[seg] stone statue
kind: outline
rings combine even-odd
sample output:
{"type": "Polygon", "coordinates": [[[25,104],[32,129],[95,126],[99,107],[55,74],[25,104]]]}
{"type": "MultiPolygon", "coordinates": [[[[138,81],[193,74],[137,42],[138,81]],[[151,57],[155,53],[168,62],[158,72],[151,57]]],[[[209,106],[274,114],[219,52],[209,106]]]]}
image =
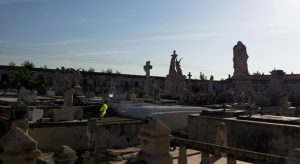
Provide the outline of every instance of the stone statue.
{"type": "Polygon", "coordinates": [[[240,41],[239,41],[236,43],[238,44],[233,47],[233,54],[234,72],[233,77],[247,77],[249,75],[247,62],[248,58],[248,55],[246,50],[246,46],[240,41]]]}
{"type": "Polygon", "coordinates": [[[175,99],[182,98],[186,89],[186,84],[185,79],[186,81],[186,76],[182,74],[181,64],[180,66],[181,59],[179,60],[177,60],[177,55],[175,50],[174,50],[172,55],[171,56],[170,68],[169,73],[166,77],[164,88],[165,90],[165,94],[164,96],[175,99]]]}
{"type": "Polygon", "coordinates": [[[80,68],[76,70],[73,70],[73,76],[74,86],[80,86],[80,84],[79,84],[81,79],[80,68]]]}
{"type": "Polygon", "coordinates": [[[178,61],[176,58],[176,68],[177,74],[182,75],[182,71],[181,67],[180,62],[182,58],[178,61]]]}
{"type": "Polygon", "coordinates": [[[172,57],[171,60],[170,65],[169,74],[176,73],[175,67],[177,55],[175,50],[174,50],[172,55],[170,56],[172,57]]]}

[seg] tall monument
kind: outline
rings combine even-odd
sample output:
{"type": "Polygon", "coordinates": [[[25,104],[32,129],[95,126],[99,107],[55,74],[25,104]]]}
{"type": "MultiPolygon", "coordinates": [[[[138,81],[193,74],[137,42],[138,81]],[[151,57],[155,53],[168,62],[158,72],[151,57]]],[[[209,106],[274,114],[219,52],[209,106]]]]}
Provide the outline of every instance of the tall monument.
{"type": "Polygon", "coordinates": [[[231,90],[233,91],[233,97],[234,95],[236,101],[241,102],[245,102],[248,97],[252,89],[252,85],[248,68],[247,59],[248,61],[249,55],[248,57],[246,46],[240,41],[238,41],[236,45],[233,48],[233,64],[234,72],[232,78],[231,90]]]}
{"type": "Polygon", "coordinates": [[[152,69],[152,65],[150,65],[150,61],[146,61],[146,65],[144,66],[144,70],[146,73],[145,88],[144,87],[145,94],[145,98],[149,98],[153,96],[152,91],[151,83],[150,74],[150,70],[152,69]]]}
{"type": "Polygon", "coordinates": [[[249,79],[249,75],[247,62],[248,58],[249,57],[247,53],[246,46],[240,41],[238,41],[236,45],[233,48],[233,63],[234,71],[232,79],[244,80],[249,79]]]}
{"type": "Polygon", "coordinates": [[[177,55],[175,50],[174,49],[172,56],[171,54],[171,59],[169,73],[166,77],[165,84],[165,96],[166,96],[170,98],[182,98],[184,91],[186,87],[186,83],[185,82],[186,76],[182,74],[181,64],[180,66],[181,59],[179,60],[177,60],[177,55]]]}

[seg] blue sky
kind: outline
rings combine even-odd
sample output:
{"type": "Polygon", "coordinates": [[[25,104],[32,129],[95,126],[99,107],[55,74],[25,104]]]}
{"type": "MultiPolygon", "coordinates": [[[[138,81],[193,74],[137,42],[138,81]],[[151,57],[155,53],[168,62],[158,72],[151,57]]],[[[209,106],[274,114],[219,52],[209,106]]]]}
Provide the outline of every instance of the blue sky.
{"type": "Polygon", "coordinates": [[[282,69],[288,73],[300,73],[300,21],[300,1],[294,0],[198,0],[84,0],[0,0],[0,65],[6,65],[12,60],[18,65],[25,60],[31,60],[37,67],[45,65],[49,68],[64,67],[85,68],[94,67],[97,72],[110,67],[122,73],[144,75],[143,66],[147,60],[150,60],[153,68],[150,75],[165,76],[168,72],[170,57],[173,50],[177,50],[178,58],[183,58],[181,62],[183,73],[192,72],[193,78],[199,78],[199,73],[204,72],[207,76],[214,75],[217,79],[224,78],[233,73],[232,59],[233,55],[232,48],[240,39],[247,47],[249,57],[248,64],[250,73],[258,71],[267,73],[275,68],[282,69]]]}

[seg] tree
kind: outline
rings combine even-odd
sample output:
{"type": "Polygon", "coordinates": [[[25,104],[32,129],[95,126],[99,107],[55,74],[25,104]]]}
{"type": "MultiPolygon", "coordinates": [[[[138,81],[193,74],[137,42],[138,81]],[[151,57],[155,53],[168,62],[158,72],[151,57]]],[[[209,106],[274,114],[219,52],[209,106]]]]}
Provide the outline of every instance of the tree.
{"type": "Polygon", "coordinates": [[[20,89],[21,87],[25,87],[26,89],[33,90],[41,89],[45,85],[46,81],[45,77],[41,76],[38,76],[35,72],[31,71],[26,67],[22,67],[24,68],[19,68],[16,72],[12,78],[12,84],[18,88],[16,89],[20,89]]]}
{"type": "Polygon", "coordinates": [[[113,70],[114,69],[110,68],[106,70],[102,70],[102,73],[113,74],[113,70]]]}
{"type": "Polygon", "coordinates": [[[12,60],[9,64],[9,66],[13,66],[12,67],[16,65],[12,60]]]}
{"type": "Polygon", "coordinates": [[[32,62],[28,61],[24,61],[21,65],[22,67],[29,68],[34,68],[34,64],[32,62]]]}
{"type": "Polygon", "coordinates": [[[88,70],[88,72],[95,72],[95,69],[92,67],[91,66],[88,70]]]}
{"type": "Polygon", "coordinates": [[[116,69],[115,74],[121,74],[121,72],[117,70],[116,69]]]}
{"type": "Polygon", "coordinates": [[[210,81],[213,81],[214,80],[214,76],[212,74],[210,77],[210,81]]]}
{"type": "Polygon", "coordinates": [[[207,80],[207,76],[205,76],[205,74],[201,72],[200,73],[200,80],[207,80]]]}
{"type": "Polygon", "coordinates": [[[10,79],[8,75],[7,74],[3,74],[1,78],[0,84],[0,88],[4,90],[4,93],[2,94],[5,94],[7,90],[10,86],[10,79]]]}
{"type": "Polygon", "coordinates": [[[48,69],[47,65],[44,65],[43,67],[44,69],[48,69]]]}

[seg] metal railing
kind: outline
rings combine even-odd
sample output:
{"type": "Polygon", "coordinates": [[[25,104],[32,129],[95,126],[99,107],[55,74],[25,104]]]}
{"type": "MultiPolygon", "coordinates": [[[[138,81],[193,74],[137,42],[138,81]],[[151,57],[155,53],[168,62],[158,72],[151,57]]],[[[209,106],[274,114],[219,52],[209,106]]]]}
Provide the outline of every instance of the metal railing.
{"type": "Polygon", "coordinates": [[[210,162],[210,154],[214,155],[217,151],[219,153],[223,153],[227,154],[227,164],[235,164],[237,160],[242,161],[261,164],[285,164],[287,163],[287,159],[286,157],[269,154],[262,153],[251,151],[240,149],[223,146],[207,143],[191,140],[176,137],[175,136],[171,142],[172,145],[175,145],[179,147],[179,153],[178,164],[187,164],[187,160],[186,151],[187,148],[195,150],[201,151],[201,164],[209,164],[210,162]]]}

